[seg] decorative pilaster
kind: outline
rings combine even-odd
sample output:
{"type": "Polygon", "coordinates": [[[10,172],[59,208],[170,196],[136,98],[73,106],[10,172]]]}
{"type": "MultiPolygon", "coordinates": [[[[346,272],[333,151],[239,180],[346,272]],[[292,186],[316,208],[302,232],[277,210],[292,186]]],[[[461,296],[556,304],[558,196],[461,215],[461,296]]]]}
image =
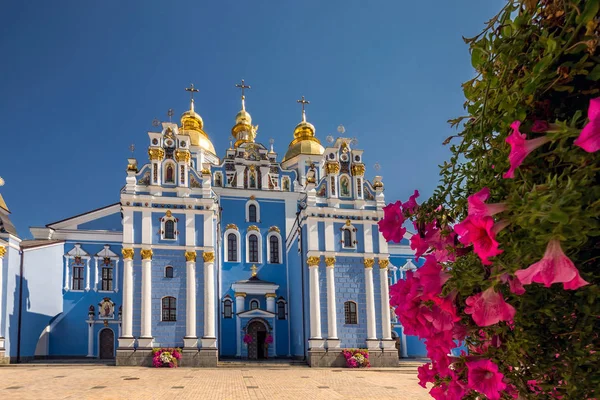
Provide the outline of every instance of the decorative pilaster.
{"type": "Polygon", "coordinates": [[[214,252],[203,252],[204,268],[204,334],[202,340],[202,348],[216,348],[215,316],[215,299],[214,288],[215,284],[214,269],[214,264],[215,256],[214,252]]]}
{"type": "Polygon", "coordinates": [[[133,307],[133,262],[134,250],[131,248],[123,248],[122,253],[124,261],[123,272],[123,302],[122,325],[122,333],[119,339],[119,348],[129,347],[133,347],[135,342],[132,333],[133,307]]]}
{"type": "Polygon", "coordinates": [[[378,348],[379,344],[376,337],[376,329],[375,306],[374,297],[373,274],[374,259],[370,258],[365,258],[364,260],[366,303],[367,329],[367,348],[378,348]],[[375,341],[377,341],[377,346],[375,346],[375,341]]]}
{"type": "MultiPolygon", "coordinates": [[[[3,297],[3,260],[6,253],[6,249],[4,246],[0,246],[0,329],[3,325],[2,317],[3,315],[2,311],[3,307],[2,301],[3,297]]],[[[3,331],[0,330],[0,351],[3,351],[5,346],[4,342],[3,331]]]]}
{"type": "Polygon", "coordinates": [[[340,344],[337,333],[336,297],[335,296],[335,276],[334,272],[336,259],[333,257],[325,257],[326,270],[327,290],[327,306],[328,328],[327,348],[339,348],[340,344]]]}
{"type": "Polygon", "coordinates": [[[274,293],[268,293],[264,296],[266,297],[267,311],[275,313],[275,304],[276,294],[274,293]]]}
{"type": "Polygon", "coordinates": [[[92,320],[88,321],[88,350],[87,357],[92,357],[94,356],[93,351],[93,330],[94,322],[95,321],[92,320]]]}
{"type": "Polygon", "coordinates": [[[390,323],[391,321],[390,308],[388,273],[389,260],[385,259],[379,259],[380,275],[380,283],[381,305],[381,313],[382,335],[382,340],[391,340],[391,327],[390,323]]]}
{"type": "Polygon", "coordinates": [[[189,252],[185,252],[187,277],[186,286],[187,284],[186,291],[187,296],[186,299],[186,334],[184,338],[184,347],[198,347],[198,339],[196,333],[196,251],[191,251],[189,252]]]}
{"type": "Polygon", "coordinates": [[[150,249],[141,249],[142,267],[142,288],[141,311],[141,335],[138,340],[138,347],[152,347],[153,338],[152,335],[152,321],[151,272],[153,251],[150,249]]]}
{"type": "Polygon", "coordinates": [[[307,262],[309,269],[309,285],[310,307],[310,333],[309,348],[319,347],[323,347],[324,341],[322,340],[321,325],[320,300],[319,279],[319,273],[318,268],[320,261],[320,256],[309,256],[307,262]]]}
{"type": "Polygon", "coordinates": [[[236,314],[245,311],[245,301],[246,293],[241,292],[237,292],[235,293],[236,305],[236,311],[235,309],[236,314]]]}

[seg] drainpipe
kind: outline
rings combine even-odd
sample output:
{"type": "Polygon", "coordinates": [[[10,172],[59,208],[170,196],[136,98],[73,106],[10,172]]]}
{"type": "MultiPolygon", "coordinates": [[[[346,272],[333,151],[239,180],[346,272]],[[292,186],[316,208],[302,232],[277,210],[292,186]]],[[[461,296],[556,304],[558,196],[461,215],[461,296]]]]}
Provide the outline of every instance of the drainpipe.
{"type": "Polygon", "coordinates": [[[20,264],[19,283],[20,281],[19,288],[19,302],[17,330],[17,363],[21,363],[21,357],[20,353],[21,349],[21,339],[22,317],[23,290],[23,284],[24,262],[24,252],[22,249],[19,251],[20,257],[20,264]]]}

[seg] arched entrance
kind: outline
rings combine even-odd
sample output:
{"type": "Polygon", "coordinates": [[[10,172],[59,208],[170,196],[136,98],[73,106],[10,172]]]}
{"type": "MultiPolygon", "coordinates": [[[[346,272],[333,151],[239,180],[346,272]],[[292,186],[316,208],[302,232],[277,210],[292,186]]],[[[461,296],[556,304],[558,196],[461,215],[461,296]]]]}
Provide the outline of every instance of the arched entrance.
{"type": "Polygon", "coordinates": [[[109,328],[105,328],[100,331],[99,336],[99,359],[112,359],[115,357],[114,353],[114,345],[115,343],[113,330],[109,328]]]}
{"type": "Polygon", "coordinates": [[[252,342],[248,346],[248,359],[263,359],[267,358],[265,342],[266,337],[268,333],[267,324],[262,320],[253,320],[248,324],[247,328],[247,332],[252,338],[252,342]]]}

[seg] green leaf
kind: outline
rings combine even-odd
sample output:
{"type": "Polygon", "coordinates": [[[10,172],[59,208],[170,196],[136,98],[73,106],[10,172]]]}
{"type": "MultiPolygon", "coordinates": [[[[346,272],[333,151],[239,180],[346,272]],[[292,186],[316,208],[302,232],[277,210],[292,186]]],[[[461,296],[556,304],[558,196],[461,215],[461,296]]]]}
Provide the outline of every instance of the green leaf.
{"type": "Polygon", "coordinates": [[[584,24],[593,19],[598,13],[600,9],[600,0],[587,0],[585,7],[582,13],[577,17],[576,22],[579,24],[584,24]]]}
{"type": "Polygon", "coordinates": [[[554,53],[555,49],[556,51],[557,44],[555,40],[551,38],[548,38],[546,42],[547,53],[554,53]]]}
{"type": "Polygon", "coordinates": [[[476,69],[487,59],[486,54],[482,49],[478,48],[474,48],[471,55],[471,60],[472,66],[476,69]]]}
{"type": "Polygon", "coordinates": [[[587,76],[586,79],[596,81],[600,80],[600,64],[597,64],[587,76]]]}
{"type": "Polygon", "coordinates": [[[536,64],[533,69],[533,74],[537,75],[543,71],[549,66],[552,61],[553,57],[550,55],[544,57],[541,61],[536,64]]]}
{"type": "Polygon", "coordinates": [[[569,219],[567,214],[556,207],[548,214],[548,221],[555,223],[567,224],[569,219]]]}

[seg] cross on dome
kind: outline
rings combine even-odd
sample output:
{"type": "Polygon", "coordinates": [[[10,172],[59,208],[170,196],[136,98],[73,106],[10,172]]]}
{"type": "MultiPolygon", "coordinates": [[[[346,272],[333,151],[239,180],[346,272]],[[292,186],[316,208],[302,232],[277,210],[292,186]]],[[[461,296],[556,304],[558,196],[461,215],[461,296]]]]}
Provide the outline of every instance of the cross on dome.
{"type": "Polygon", "coordinates": [[[305,99],[305,96],[302,96],[302,98],[296,102],[302,104],[302,122],[306,122],[305,108],[305,104],[306,105],[311,103],[309,101],[305,99]]]}
{"type": "Polygon", "coordinates": [[[190,108],[193,112],[194,108],[194,94],[195,92],[199,92],[199,90],[195,88],[193,83],[191,83],[189,88],[185,88],[185,92],[186,91],[190,92],[191,100],[191,106],[190,108]]]}
{"type": "Polygon", "coordinates": [[[244,90],[247,89],[251,89],[251,86],[247,85],[245,85],[245,83],[244,79],[242,79],[240,84],[236,84],[235,87],[240,88],[242,96],[241,95],[242,103],[242,110],[245,110],[245,99],[244,90]]]}

